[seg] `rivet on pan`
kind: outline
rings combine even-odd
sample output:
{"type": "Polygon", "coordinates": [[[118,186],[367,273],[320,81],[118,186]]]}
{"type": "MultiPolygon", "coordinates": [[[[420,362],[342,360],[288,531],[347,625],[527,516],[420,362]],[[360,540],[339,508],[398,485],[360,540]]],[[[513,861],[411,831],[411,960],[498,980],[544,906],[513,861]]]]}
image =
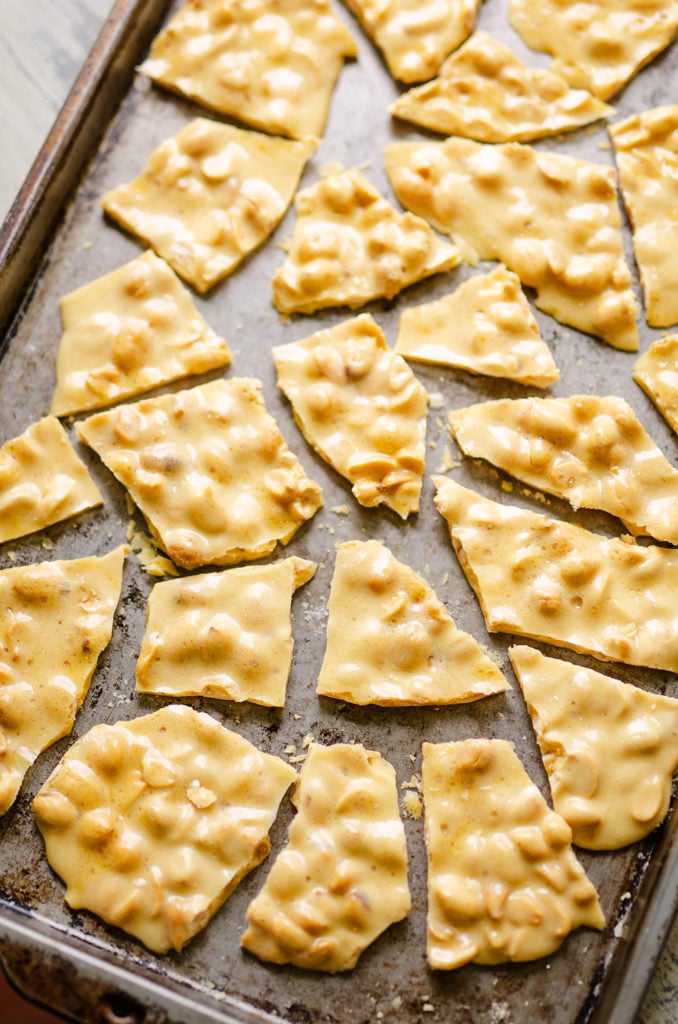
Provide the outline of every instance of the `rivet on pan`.
{"type": "Polygon", "coordinates": [[[104,995],[99,1005],[101,1024],[143,1024],[146,1014],[145,1008],[124,993],[115,992],[104,995]]]}

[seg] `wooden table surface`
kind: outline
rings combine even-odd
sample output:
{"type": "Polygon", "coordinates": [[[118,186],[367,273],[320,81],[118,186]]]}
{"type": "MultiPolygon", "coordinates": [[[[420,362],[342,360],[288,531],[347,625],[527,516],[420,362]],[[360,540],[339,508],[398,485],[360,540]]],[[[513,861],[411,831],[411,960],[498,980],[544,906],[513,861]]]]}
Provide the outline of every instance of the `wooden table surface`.
{"type": "MultiPolygon", "coordinates": [[[[93,42],[112,5],[112,0],[0,0],[0,151],[3,157],[0,172],[0,223],[5,216],[93,42]]],[[[678,920],[670,937],[644,1004],[640,1024],[675,1024],[678,1019],[678,920]]],[[[3,1001],[3,988],[0,984],[0,1021],[12,1024],[19,1021],[32,1024],[29,1006],[24,1017],[3,1001]]]]}

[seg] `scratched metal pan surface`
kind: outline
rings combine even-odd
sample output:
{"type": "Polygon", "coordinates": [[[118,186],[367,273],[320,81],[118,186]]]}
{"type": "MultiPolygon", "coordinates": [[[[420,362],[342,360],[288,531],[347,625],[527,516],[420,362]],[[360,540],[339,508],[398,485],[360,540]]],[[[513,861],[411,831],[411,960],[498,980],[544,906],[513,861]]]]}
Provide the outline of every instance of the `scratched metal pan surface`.
{"type": "MultiPolygon", "coordinates": [[[[579,854],[598,891],[607,921],[604,931],[579,930],[552,956],[534,963],[432,973],[425,961],[426,878],[423,822],[406,816],[413,912],[366,951],[353,972],[331,976],[264,964],[239,949],[247,907],[284,842],[292,808],[286,799],[272,834],[272,857],[247,877],[207,927],[181,952],[159,957],[87,912],[70,912],[63,899],[64,886],[48,865],[30,807],[33,796],[72,742],[97,723],[130,719],[158,708],[163,701],[134,693],[134,671],[152,579],[129,557],[112,642],[101,660],[73,733],[43,754],[29,771],[16,804],[0,821],[0,949],[18,984],[39,1000],[76,1020],[201,1022],[282,1020],[344,1024],[383,1020],[404,1024],[455,1019],[480,1024],[550,1020],[559,1024],[636,1020],[643,992],[674,912],[678,852],[673,818],[644,841],[615,854],[579,854]]],[[[441,467],[448,444],[444,410],[487,398],[526,395],[527,389],[458,372],[417,366],[416,375],[435,396],[428,423],[428,462],[420,512],[404,523],[388,511],[360,509],[346,485],[305,443],[278,388],[269,349],[345,319],[346,309],[282,321],[271,304],[271,276],[284,259],[283,243],[291,234],[295,214],[291,211],[271,238],[239,270],[195,303],[234,351],[229,376],[251,375],[262,379],[267,403],[306,470],[324,489],[324,507],[284,550],[317,561],[317,575],[294,599],[295,653],[284,711],[198,699],[187,700],[271,753],[285,757],[290,745],[300,751],[307,735],[322,743],[355,741],[382,752],[396,770],[399,787],[421,771],[421,744],[477,736],[511,739],[530,775],[546,796],[548,789],[528,716],[505,653],[512,638],[488,634],[476,600],[458,566],[442,520],[433,507],[430,475],[441,467]],[[326,604],[337,541],[377,537],[428,579],[462,628],[472,633],[499,658],[513,686],[511,692],[465,706],[421,709],[359,708],[315,696],[315,683],[325,644],[326,604]]],[[[163,0],[121,0],[5,229],[2,310],[7,325],[0,356],[0,440],[15,436],[49,410],[60,334],[59,297],[141,253],[141,246],[103,217],[98,200],[106,190],[136,175],[152,148],[202,110],[152,86],[133,70],[167,11],[163,0]]],[[[302,184],[314,182],[328,165],[361,166],[370,180],[393,201],[382,163],[382,147],[391,139],[422,137],[391,120],[386,109],[399,91],[374,48],[345,9],[335,4],[359,43],[359,56],[341,73],[321,147],[306,169],[302,184]]],[[[673,463],[677,441],[630,376],[634,358],[535,313],[563,375],[551,393],[615,393],[628,400],[673,463]]],[[[104,508],[0,548],[0,567],[106,552],[127,537],[129,516],[123,491],[98,460],[77,442],[68,423],[75,444],[105,496],[104,508]]],[[[460,458],[452,477],[492,497],[545,511],[612,535],[620,524],[601,514],[573,514],[557,500],[537,501],[516,488],[508,499],[498,474],[460,458]]],[[[617,100],[617,117],[668,101],[669,84],[678,71],[676,46],[642,71],[617,100]]],[[[448,292],[476,271],[463,266],[406,290],[395,300],[369,306],[392,344],[401,310],[448,292]]],[[[540,148],[612,162],[604,124],[540,143],[540,148]]],[[[546,64],[543,55],[529,54],[508,27],[506,2],[486,0],[477,24],[504,39],[533,64],[546,64]]],[[[621,678],[653,691],[678,695],[674,676],[608,665],[621,678]]],[[[657,334],[648,330],[640,314],[641,348],[657,334]]],[[[627,229],[627,255],[636,275],[627,229]]],[[[573,655],[581,664],[601,665],[573,655]]]]}

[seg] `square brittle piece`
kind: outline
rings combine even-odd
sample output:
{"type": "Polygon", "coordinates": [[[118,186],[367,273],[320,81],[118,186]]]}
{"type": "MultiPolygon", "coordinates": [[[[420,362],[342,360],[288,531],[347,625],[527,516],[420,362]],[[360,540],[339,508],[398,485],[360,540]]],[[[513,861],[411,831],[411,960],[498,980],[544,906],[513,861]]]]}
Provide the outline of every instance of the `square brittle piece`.
{"type": "Polygon", "coordinates": [[[198,117],[164,142],[153,153],[139,177],[108,192],[102,199],[103,209],[124,228],[137,236],[167,261],[179,275],[203,293],[233,270],[272,233],[290,204],[307,160],[318,146],[315,139],[299,141],[271,137],[198,117]]]}
{"type": "Polygon", "coordinates": [[[136,671],[137,691],[175,697],[196,695],[238,701],[248,701],[270,707],[283,707],[292,658],[291,602],[294,592],[315,574],[316,564],[295,556],[269,564],[234,568],[223,571],[193,575],[188,578],[160,582],[153,587],[147,607],[146,627],[136,671]]]}
{"type": "Polygon", "coordinates": [[[54,415],[62,416],[100,407],[147,391],[177,379],[229,365],[231,356],[227,343],[212,330],[194,306],[191,295],[164,261],[148,250],[136,259],[64,296],[60,303],[64,332],[61,339],[57,360],[57,383],[51,410],[54,415]]]}
{"type": "Polygon", "coordinates": [[[278,757],[259,751],[255,746],[208,715],[180,705],[173,705],[131,721],[95,725],[70,748],[36,796],[33,805],[50,865],[66,884],[66,902],[74,909],[88,909],[110,924],[120,927],[158,953],[180,948],[205,926],[243,878],[269,854],[269,833],[285,791],[297,775],[292,768],[278,757]]]}
{"type": "Polygon", "coordinates": [[[257,129],[295,138],[323,134],[331,96],[345,57],[356,57],[357,46],[347,28],[335,17],[327,0],[214,0],[191,0],[182,6],[153,43],[149,57],[139,70],[161,85],[178,92],[219,113],[232,116],[257,129]]]}
{"type": "Polygon", "coordinates": [[[0,543],[19,538],[102,504],[103,499],[81,460],[77,456],[63,427],[54,416],[48,416],[31,425],[23,434],[6,442],[0,449],[0,543]]]}
{"type": "Polygon", "coordinates": [[[278,542],[287,543],[303,523],[315,513],[322,503],[320,487],[307,477],[295,455],[288,448],[273,417],[265,409],[260,381],[244,378],[219,380],[190,389],[97,413],[77,425],[78,432],[128,490],[146,518],[154,539],[177,564],[190,570],[207,564],[228,565],[269,555],[278,542]]]}

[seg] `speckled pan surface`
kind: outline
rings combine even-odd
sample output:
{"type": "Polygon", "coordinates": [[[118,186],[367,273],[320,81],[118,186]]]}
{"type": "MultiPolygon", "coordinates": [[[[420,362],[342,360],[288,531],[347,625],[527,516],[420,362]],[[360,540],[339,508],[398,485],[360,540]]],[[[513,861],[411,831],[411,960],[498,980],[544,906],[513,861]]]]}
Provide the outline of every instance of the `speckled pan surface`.
{"type": "MultiPolygon", "coordinates": [[[[449,973],[429,971],[425,957],[426,880],[423,822],[405,816],[413,910],[365,952],[353,972],[331,976],[263,964],[239,948],[247,905],[260,888],[272,861],[265,862],[241,884],[206,929],[179,953],[158,957],[86,912],[70,912],[63,901],[63,885],[48,867],[31,811],[31,800],[72,740],[66,738],[42,755],[29,772],[15,806],[0,821],[0,920],[16,920],[52,953],[72,957],[80,988],[101,976],[165,1010],[148,1010],[145,1023],[268,1020],[354,1024],[383,1020],[401,1024],[456,1020],[479,1024],[537,1021],[578,1024],[593,1018],[599,992],[624,930],[641,913],[637,897],[644,874],[670,851],[666,828],[622,853],[578,855],[599,892],[608,925],[602,933],[581,929],[570,936],[557,954],[532,964],[465,968],[449,973]]],[[[461,458],[447,434],[446,410],[490,398],[521,397],[533,392],[516,384],[418,364],[414,372],[433,397],[428,421],[427,464],[419,514],[404,521],[384,508],[364,509],[355,502],[348,483],[331,471],[303,439],[276,382],[271,347],[307,337],[352,315],[346,308],[282,320],[271,303],[271,278],[284,259],[283,244],[291,237],[295,212],[290,211],[268,242],[196,305],[214,330],[228,340],[234,359],[225,376],[257,376],[288,444],[324,491],[324,507],[275,557],[292,554],[318,562],[318,572],[293,600],[294,655],[286,705],[283,711],[196,698],[186,700],[271,753],[286,757],[292,745],[300,755],[307,735],[322,743],[359,742],[382,753],[394,766],[400,788],[421,772],[421,744],[479,736],[512,740],[533,781],[549,792],[520,688],[469,705],[424,709],[355,707],[315,695],[316,680],[325,648],[326,609],[336,542],[377,538],[428,579],[459,625],[489,647],[513,681],[507,653],[512,637],[488,634],[477,602],[456,561],[444,522],[434,507],[431,477],[453,459],[450,476],[485,495],[559,516],[611,535],[620,531],[618,522],[599,514],[574,514],[557,499],[539,500],[517,484],[509,493],[489,468],[461,458]]],[[[17,435],[49,409],[55,382],[54,367],[60,331],[59,297],[135,257],[143,248],[102,216],[98,199],[108,190],[136,175],[152,149],[202,110],[130,73],[129,91],[52,238],[0,355],[0,441],[17,435]]],[[[340,74],[322,144],[306,168],[301,185],[312,184],[326,168],[360,166],[371,182],[396,205],[383,168],[382,150],[389,141],[425,137],[390,118],[386,110],[400,92],[371,43],[339,2],[332,5],[357,38],[360,54],[340,74]]],[[[71,738],[82,736],[93,724],[133,718],[161,707],[162,699],[134,693],[134,673],[152,580],[130,555],[111,645],[102,658],[71,738]]],[[[534,313],[562,373],[550,394],[615,393],[626,399],[673,464],[678,442],[630,375],[635,357],[534,313]]],[[[126,538],[130,518],[122,489],[95,456],[80,444],[69,421],[69,433],[105,498],[104,508],[0,548],[0,569],[48,559],[104,554],[126,538]]],[[[670,100],[668,87],[678,72],[676,43],[616,96],[614,121],[670,100]]],[[[401,310],[442,296],[478,270],[464,265],[406,289],[394,300],[368,306],[393,346],[401,310]]],[[[613,159],[604,122],[536,145],[610,165],[613,159]]],[[[527,61],[545,67],[547,58],[528,52],[508,26],[505,0],[485,0],[477,25],[507,42],[527,61]]],[[[573,654],[573,659],[655,691],[678,697],[678,683],[673,675],[599,663],[573,654]]],[[[641,351],[660,333],[646,327],[627,225],[624,242],[639,301],[641,351]]],[[[292,810],[286,799],[272,835],[272,857],[282,848],[292,810]]],[[[82,1001],[69,1003],[66,984],[61,1005],[85,1020],[82,1001]]]]}

